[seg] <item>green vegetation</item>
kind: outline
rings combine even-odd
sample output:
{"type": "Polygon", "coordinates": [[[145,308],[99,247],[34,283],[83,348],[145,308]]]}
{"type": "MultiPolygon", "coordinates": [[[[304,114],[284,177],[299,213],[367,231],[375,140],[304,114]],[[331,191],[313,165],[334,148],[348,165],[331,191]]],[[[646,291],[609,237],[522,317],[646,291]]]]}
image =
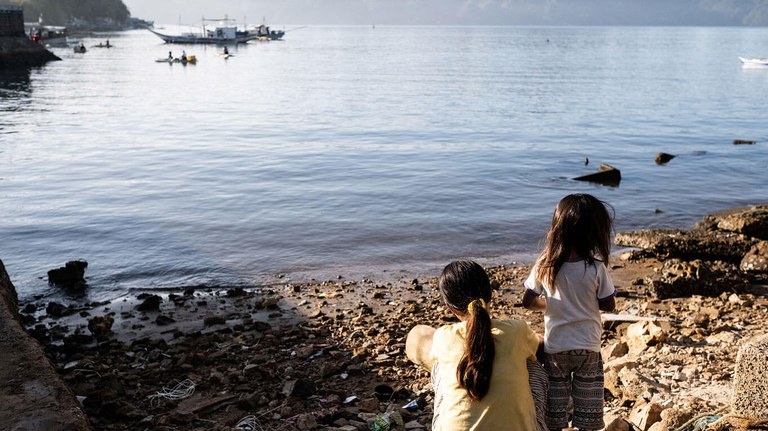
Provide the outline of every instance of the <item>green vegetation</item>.
{"type": "Polygon", "coordinates": [[[45,23],[51,25],[60,25],[88,27],[119,27],[125,24],[130,17],[130,13],[126,5],[120,0],[5,0],[13,4],[21,5],[24,9],[24,20],[28,22],[37,21],[41,15],[45,23]]]}

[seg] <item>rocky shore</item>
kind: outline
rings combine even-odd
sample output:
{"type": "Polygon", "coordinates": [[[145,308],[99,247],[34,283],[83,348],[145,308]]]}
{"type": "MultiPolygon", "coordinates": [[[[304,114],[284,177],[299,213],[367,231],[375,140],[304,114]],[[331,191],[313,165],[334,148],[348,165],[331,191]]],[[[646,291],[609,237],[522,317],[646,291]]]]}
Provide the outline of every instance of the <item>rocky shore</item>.
{"type": "MultiPolygon", "coordinates": [[[[441,302],[434,278],[382,283],[370,279],[348,280],[340,276],[335,280],[270,287],[223,289],[199,286],[161,292],[150,290],[118,301],[77,306],[48,302],[20,304],[20,321],[41,344],[64,383],[78,399],[94,430],[366,430],[386,412],[396,412],[406,430],[430,429],[432,394],[428,374],[411,364],[404,355],[405,336],[415,324],[439,325],[454,321],[441,302]]],[[[606,370],[605,415],[610,430],[691,430],[694,419],[707,430],[768,429],[768,409],[744,396],[734,396],[739,350],[748,344],[764,342],[768,328],[767,264],[768,206],[759,206],[707,217],[693,229],[625,232],[616,236],[617,245],[634,248],[614,258],[610,269],[619,293],[616,314],[604,315],[603,356],[606,370]]],[[[488,269],[496,290],[491,312],[497,317],[523,318],[538,332],[543,331],[542,314],[521,308],[522,286],[530,268],[513,263],[488,269]]]]}
{"type": "Polygon", "coordinates": [[[12,36],[0,36],[0,69],[16,67],[34,67],[41,66],[50,61],[62,60],[40,44],[32,42],[28,37],[24,36],[10,37],[12,36]]]}

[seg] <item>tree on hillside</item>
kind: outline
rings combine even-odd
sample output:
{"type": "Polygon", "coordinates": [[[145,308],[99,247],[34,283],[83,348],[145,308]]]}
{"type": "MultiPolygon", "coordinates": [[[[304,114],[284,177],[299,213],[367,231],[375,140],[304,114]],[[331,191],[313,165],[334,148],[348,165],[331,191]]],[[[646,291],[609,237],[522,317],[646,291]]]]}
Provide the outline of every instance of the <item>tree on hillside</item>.
{"type": "Polygon", "coordinates": [[[109,23],[119,25],[125,23],[130,16],[127,6],[120,0],[8,0],[12,3],[24,6],[24,21],[37,21],[41,15],[46,23],[53,25],[69,25],[76,19],[90,24],[109,23]]]}

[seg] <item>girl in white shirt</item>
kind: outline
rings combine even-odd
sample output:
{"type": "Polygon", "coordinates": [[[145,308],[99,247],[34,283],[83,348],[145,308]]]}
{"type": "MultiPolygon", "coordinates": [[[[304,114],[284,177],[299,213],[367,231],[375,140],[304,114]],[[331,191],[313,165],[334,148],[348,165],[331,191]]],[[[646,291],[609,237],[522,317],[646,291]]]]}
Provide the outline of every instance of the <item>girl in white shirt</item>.
{"type": "Polygon", "coordinates": [[[615,289],[606,267],[609,260],[613,219],[605,203],[588,194],[572,194],[562,199],[556,207],[546,241],[546,245],[526,282],[523,304],[527,309],[545,311],[544,355],[549,384],[547,407],[547,425],[550,430],[560,430],[568,427],[568,401],[573,400],[572,426],[581,430],[598,430],[604,428],[603,411],[604,378],[602,358],[600,354],[602,327],[600,311],[613,311],[615,307],[615,289]]]}

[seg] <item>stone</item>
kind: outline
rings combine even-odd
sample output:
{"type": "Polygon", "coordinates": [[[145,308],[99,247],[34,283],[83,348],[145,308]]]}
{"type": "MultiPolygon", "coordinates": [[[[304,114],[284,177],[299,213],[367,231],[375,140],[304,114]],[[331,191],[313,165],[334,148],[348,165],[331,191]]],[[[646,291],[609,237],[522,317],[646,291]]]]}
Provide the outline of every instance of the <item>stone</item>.
{"type": "Polygon", "coordinates": [[[313,415],[309,414],[302,414],[297,417],[296,422],[296,426],[299,430],[304,431],[314,430],[318,425],[316,420],[313,415]]]}
{"type": "Polygon", "coordinates": [[[652,425],[660,421],[661,419],[661,413],[664,409],[661,405],[652,402],[648,403],[644,401],[636,403],[629,415],[629,421],[637,426],[641,431],[648,431],[652,425]]]}
{"type": "Polygon", "coordinates": [[[606,426],[604,431],[632,431],[631,424],[622,418],[618,417],[608,422],[606,420],[606,426]]]}
{"type": "Polygon", "coordinates": [[[56,269],[48,270],[48,284],[57,285],[65,288],[82,290],[86,285],[84,274],[88,265],[87,261],[83,260],[75,260],[66,262],[65,266],[56,269]]]}
{"type": "Polygon", "coordinates": [[[614,239],[615,245],[640,248],[652,255],[662,260],[675,258],[688,261],[697,259],[706,260],[720,260],[733,263],[738,263],[757,241],[753,238],[733,232],[709,231],[702,228],[689,231],[677,229],[644,229],[617,233],[614,239]]]}
{"type": "Polygon", "coordinates": [[[147,295],[143,298],[143,302],[136,307],[137,310],[146,312],[147,311],[160,311],[160,305],[162,301],[161,297],[157,295],[147,295]]]}
{"type": "Polygon", "coordinates": [[[760,241],[750,249],[740,262],[739,268],[743,271],[749,273],[768,273],[768,241],[760,241]]]}
{"type": "Polygon", "coordinates": [[[620,342],[612,343],[604,347],[601,351],[602,357],[604,361],[606,361],[626,355],[629,351],[629,347],[625,341],[620,342]]]}
{"type": "Polygon", "coordinates": [[[662,152],[656,154],[655,161],[658,164],[665,164],[674,158],[676,156],[666,153],[662,152]]]}
{"type": "Polygon", "coordinates": [[[621,180],[621,171],[612,166],[607,164],[601,164],[599,168],[598,172],[573,178],[574,180],[592,182],[613,186],[618,186],[621,180]]]}
{"type": "Polygon", "coordinates": [[[710,215],[703,219],[700,225],[725,231],[729,231],[764,240],[768,240],[768,205],[761,205],[710,215]]]}
{"type": "Polygon", "coordinates": [[[110,316],[96,316],[89,320],[88,321],[88,330],[92,333],[94,337],[99,338],[105,337],[113,331],[111,329],[114,322],[114,318],[110,316]]]}
{"type": "Polygon", "coordinates": [[[310,380],[302,378],[286,382],[283,388],[283,394],[291,396],[295,396],[299,398],[305,399],[315,394],[316,390],[316,386],[314,382],[310,380]]]}
{"type": "Polygon", "coordinates": [[[757,418],[768,418],[768,333],[742,345],[739,349],[736,361],[732,401],[732,412],[739,415],[757,418]]]}
{"type": "Polygon", "coordinates": [[[644,351],[647,347],[656,345],[665,341],[666,337],[665,331],[658,325],[653,322],[647,321],[641,321],[629,325],[627,329],[626,342],[630,353],[638,354],[644,351]]]}
{"type": "Polygon", "coordinates": [[[700,260],[686,261],[678,259],[668,259],[663,264],[661,268],[651,281],[651,289],[658,299],[664,299],[700,295],[710,297],[716,297],[725,292],[739,292],[746,288],[747,282],[741,275],[735,265],[727,262],[719,261],[704,261],[700,260]]]}

